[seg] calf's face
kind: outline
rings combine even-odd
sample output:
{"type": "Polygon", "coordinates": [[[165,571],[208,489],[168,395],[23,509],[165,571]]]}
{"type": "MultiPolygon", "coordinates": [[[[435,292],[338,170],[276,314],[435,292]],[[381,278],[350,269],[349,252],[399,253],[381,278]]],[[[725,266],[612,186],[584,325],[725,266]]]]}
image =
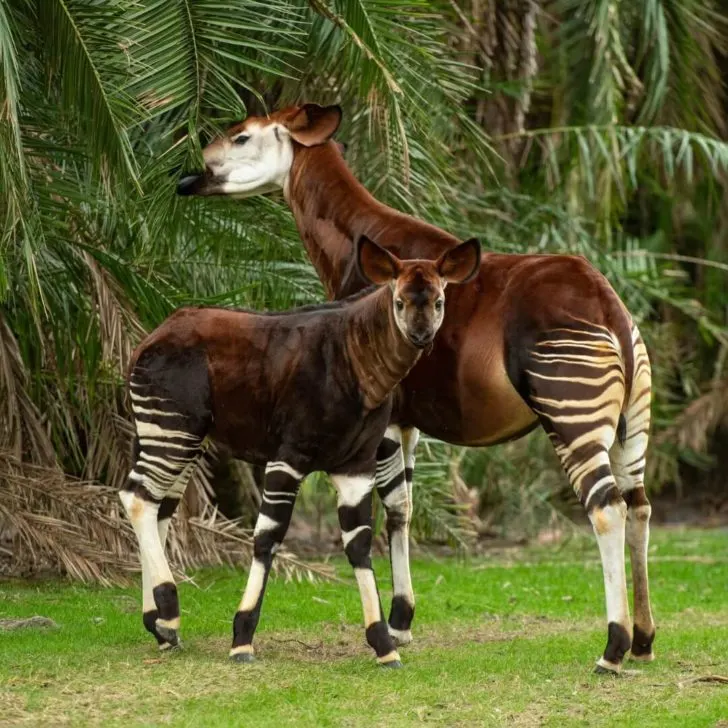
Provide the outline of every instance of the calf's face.
{"type": "Polygon", "coordinates": [[[476,239],[471,239],[442,254],[437,260],[401,260],[388,251],[362,235],[357,244],[357,265],[362,276],[371,283],[378,285],[389,284],[392,289],[393,318],[401,334],[415,347],[424,348],[431,344],[444,319],[445,307],[444,291],[448,283],[461,284],[472,280],[479,271],[480,261],[480,242],[476,239]]]}

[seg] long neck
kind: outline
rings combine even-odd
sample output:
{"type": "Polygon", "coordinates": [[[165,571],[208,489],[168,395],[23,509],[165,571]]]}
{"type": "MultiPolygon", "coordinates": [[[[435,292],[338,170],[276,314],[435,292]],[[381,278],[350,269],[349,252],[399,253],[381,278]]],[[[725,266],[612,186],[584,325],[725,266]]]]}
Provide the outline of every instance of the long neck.
{"type": "Polygon", "coordinates": [[[421,351],[405,340],[394,319],[392,307],[392,292],[389,286],[385,286],[365,297],[352,308],[348,321],[346,336],[347,351],[362,394],[365,407],[370,410],[379,406],[406,375],[418,360],[421,351]]]}
{"type": "Polygon", "coordinates": [[[353,258],[355,240],[363,234],[388,249],[400,258],[435,258],[444,250],[452,247],[459,242],[456,238],[433,226],[386,206],[375,199],[351,173],[333,142],[308,148],[295,145],[294,159],[284,193],[293,213],[306,250],[330,298],[339,298],[356,292],[367,285],[356,273],[353,258]]]}

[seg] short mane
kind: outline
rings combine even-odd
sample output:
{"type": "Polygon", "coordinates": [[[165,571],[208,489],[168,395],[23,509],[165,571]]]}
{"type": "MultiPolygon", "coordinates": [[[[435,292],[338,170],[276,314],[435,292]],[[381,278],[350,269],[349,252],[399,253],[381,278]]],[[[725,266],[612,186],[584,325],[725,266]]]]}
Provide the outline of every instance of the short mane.
{"type": "Polygon", "coordinates": [[[294,308],[279,311],[273,310],[263,310],[217,305],[187,305],[182,307],[190,309],[216,309],[250,314],[264,316],[290,316],[304,313],[337,310],[344,308],[350,304],[362,299],[380,289],[382,286],[370,285],[362,290],[341,299],[305,305],[294,308]]]}

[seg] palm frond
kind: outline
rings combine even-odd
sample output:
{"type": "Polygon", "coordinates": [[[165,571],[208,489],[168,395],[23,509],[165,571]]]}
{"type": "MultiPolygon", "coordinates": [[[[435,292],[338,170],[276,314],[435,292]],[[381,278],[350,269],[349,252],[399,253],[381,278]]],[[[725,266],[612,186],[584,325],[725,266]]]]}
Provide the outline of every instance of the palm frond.
{"type": "MultiPolygon", "coordinates": [[[[531,151],[535,148],[540,151],[539,163],[546,163],[553,187],[560,187],[568,170],[573,176],[569,183],[579,185],[581,199],[604,200],[605,191],[614,187],[624,201],[628,188],[635,189],[647,172],[662,177],[668,185],[681,175],[689,184],[699,171],[712,176],[724,175],[728,167],[728,144],[720,139],[680,128],[633,126],[607,124],[603,125],[569,126],[527,130],[515,136],[534,141],[531,151]]],[[[510,138],[514,135],[504,135],[501,139],[510,138]]],[[[529,162],[526,155],[524,165],[529,162]]]]}
{"type": "MultiPolygon", "coordinates": [[[[147,118],[155,121],[154,135],[160,135],[168,145],[176,134],[185,134],[186,144],[178,150],[186,156],[185,164],[195,163],[199,159],[198,133],[214,134],[226,123],[242,118],[246,113],[240,90],[245,90],[260,98],[255,89],[259,76],[289,78],[298,76],[296,61],[305,52],[306,24],[303,8],[289,0],[220,2],[216,0],[146,0],[136,4],[129,14],[125,34],[131,65],[128,92],[144,108],[147,118]]],[[[172,166],[180,161],[168,158],[172,166]]]]}
{"type": "Polygon", "coordinates": [[[0,311],[0,398],[4,403],[4,411],[0,420],[0,450],[12,452],[16,458],[25,458],[40,465],[53,466],[56,459],[54,449],[46,431],[41,414],[27,392],[29,373],[22,359],[17,341],[5,318],[0,311]]]}
{"type": "Polygon", "coordinates": [[[86,140],[91,156],[103,177],[111,184],[110,174],[114,174],[114,184],[118,175],[135,179],[138,171],[127,130],[138,114],[134,100],[124,91],[127,62],[119,40],[125,20],[123,3],[90,3],[77,0],[50,0],[37,4],[39,41],[47,58],[51,81],[60,83],[60,94],[58,99],[79,130],[78,138],[86,140]]]}
{"type": "MultiPolygon", "coordinates": [[[[4,101],[4,108],[0,118],[6,122],[11,132],[19,179],[22,184],[26,183],[24,159],[20,123],[19,104],[19,95],[21,91],[20,68],[20,63],[17,52],[17,41],[19,30],[17,19],[13,17],[13,8],[3,4],[0,8],[0,96],[4,101]]],[[[5,181],[11,182],[8,176],[5,181]]]]}
{"type": "MultiPolygon", "coordinates": [[[[199,163],[199,145],[231,120],[300,100],[342,103],[346,115],[338,138],[348,141],[347,160],[359,179],[380,199],[464,237],[476,234],[494,251],[582,253],[606,273],[640,324],[654,361],[656,432],[668,429],[675,451],[683,447],[670,423],[715,380],[722,380],[728,338],[725,313],[726,145],[722,138],[724,10],[709,0],[641,0],[637,3],[505,0],[488,4],[443,0],[320,0],[308,5],[286,0],[115,0],[111,2],[6,0],[0,3],[0,188],[0,389],[2,446],[27,461],[116,488],[124,481],[129,434],[121,376],[133,343],[181,304],[206,303],[273,309],[319,300],[323,290],[306,256],[290,213],[280,198],[182,200],[175,195],[176,167],[199,163]],[[500,98],[508,124],[493,128],[477,109],[500,98]]],[[[507,485],[520,475],[492,458],[425,441],[416,475],[416,537],[467,541],[474,486],[489,506],[478,514],[482,529],[528,512],[528,520],[550,519],[557,470],[530,475],[506,497],[507,485]]],[[[224,524],[202,497],[187,504],[189,518],[224,524]]],[[[503,449],[528,472],[538,457],[527,447],[503,449]]],[[[245,501],[254,510],[253,488],[245,501]]]]}
{"type": "Polygon", "coordinates": [[[617,4],[609,0],[563,0],[556,5],[561,18],[559,33],[561,43],[560,48],[564,56],[564,67],[569,78],[566,84],[569,95],[569,104],[572,110],[571,118],[579,123],[608,124],[617,122],[623,106],[626,85],[634,75],[627,61],[622,40],[622,21],[617,4]]]}
{"type": "Polygon", "coordinates": [[[726,18],[714,9],[712,3],[701,0],[643,0],[634,10],[640,37],[636,59],[637,67],[642,69],[645,80],[645,95],[639,117],[642,122],[658,119],[667,124],[685,126],[692,130],[725,134],[726,129],[722,104],[724,95],[717,55],[725,52],[726,18]]]}

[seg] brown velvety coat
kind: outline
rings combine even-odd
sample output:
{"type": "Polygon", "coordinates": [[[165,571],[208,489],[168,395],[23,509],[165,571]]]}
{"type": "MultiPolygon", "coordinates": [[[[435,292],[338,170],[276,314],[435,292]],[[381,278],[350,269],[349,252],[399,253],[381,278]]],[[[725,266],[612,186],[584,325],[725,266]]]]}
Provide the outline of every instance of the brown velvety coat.
{"type": "MultiPolygon", "coordinates": [[[[393,418],[401,426],[414,426],[439,439],[456,444],[482,446],[518,437],[537,425],[537,417],[528,405],[528,393],[524,376],[528,350],[542,332],[581,320],[610,328],[618,338],[625,360],[627,402],[633,370],[630,316],[605,277],[581,256],[519,255],[485,253],[478,276],[469,285],[448,288],[445,321],[430,354],[423,356],[401,385],[393,418]]],[[[361,289],[364,284],[354,265],[354,241],[364,234],[402,259],[436,257],[459,242],[453,235],[379,203],[352,175],[333,141],[310,148],[297,144],[286,197],[292,209],[309,256],[316,267],[330,297],[339,298],[361,289]]]]}
{"type": "Polygon", "coordinates": [[[174,313],[136,349],[131,369],[136,381],[154,379],[157,393],[175,400],[185,415],[198,419],[195,429],[200,436],[207,435],[230,448],[234,456],[259,465],[282,459],[303,472],[318,471],[338,472],[343,465],[354,471],[361,465],[373,470],[374,455],[391,413],[391,390],[414,363],[419,353],[390,323],[391,290],[382,288],[339,304],[309,307],[275,315],[213,308],[183,308],[174,313]],[[377,388],[364,379],[359,360],[370,355],[371,365],[388,374],[377,388]],[[385,365],[379,352],[388,352],[385,365]],[[366,337],[368,345],[362,348],[361,339],[366,337]]]}

